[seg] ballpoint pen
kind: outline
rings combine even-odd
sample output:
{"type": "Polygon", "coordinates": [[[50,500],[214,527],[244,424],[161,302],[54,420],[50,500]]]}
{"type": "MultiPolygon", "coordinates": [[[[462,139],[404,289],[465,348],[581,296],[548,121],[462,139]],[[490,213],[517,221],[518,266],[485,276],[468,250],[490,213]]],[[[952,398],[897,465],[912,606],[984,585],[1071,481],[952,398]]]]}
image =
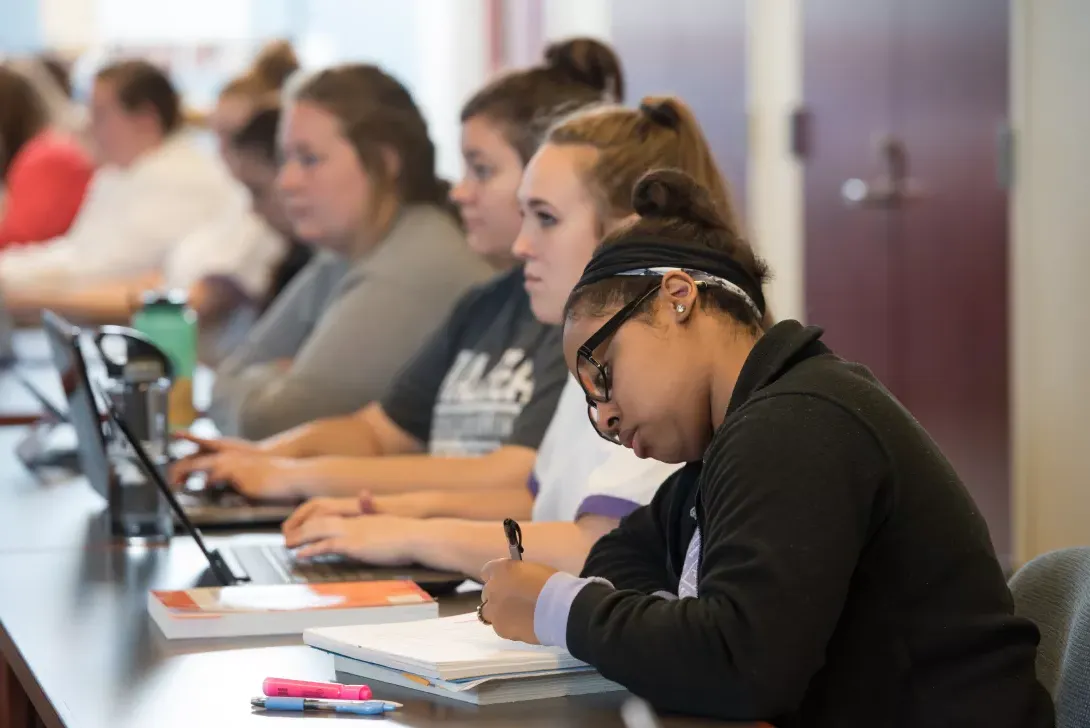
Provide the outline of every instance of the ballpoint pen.
{"type": "MultiPolygon", "coordinates": [[[[523,552],[521,528],[514,519],[508,518],[503,521],[504,532],[508,543],[510,559],[513,560],[521,561],[523,552]]],[[[492,624],[485,619],[483,612],[486,603],[482,601],[477,607],[476,611],[478,620],[485,625],[492,624]]]]}
{"type": "Polygon", "coordinates": [[[522,560],[523,550],[521,529],[518,523],[514,519],[506,518],[503,523],[506,538],[508,542],[510,558],[513,560],[522,560]]]}
{"type": "Polygon", "coordinates": [[[391,701],[374,700],[364,701],[331,700],[285,697],[256,697],[251,699],[252,707],[273,711],[318,712],[330,712],[363,715],[380,715],[397,709],[402,705],[391,701]]]}

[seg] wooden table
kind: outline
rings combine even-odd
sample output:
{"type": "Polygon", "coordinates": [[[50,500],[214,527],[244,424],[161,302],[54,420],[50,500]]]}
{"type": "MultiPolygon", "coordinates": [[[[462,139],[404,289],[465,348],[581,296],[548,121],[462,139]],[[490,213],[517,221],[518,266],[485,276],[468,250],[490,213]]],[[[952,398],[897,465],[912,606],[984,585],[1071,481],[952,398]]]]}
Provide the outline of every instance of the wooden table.
{"type": "MultiPolygon", "coordinates": [[[[112,540],[102,520],[104,503],[80,477],[41,485],[9,453],[22,428],[0,428],[0,728],[157,728],[262,725],[305,718],[296,714],[265,714],[250,710],[249,698],[259,694],[262,680],[269,676],[326,681],[336,679],[330,656],[303,646],[298,637],[172,642],[164,639],[147,614],[146,595],[150,588],[184,588],[193,584],[206,566],[195,546],[188,538],[176,538],[168,547],[148,548],[121,545],[112,540]]],[[[390,726],[621,726],[618,709],[627,694],[613,693],[481,708],[380,683],[371,683],[379,696],[404,702],[407,707],[385,718],[390,726]]],[[[465,612],[476,606],[475,595],[441,601],[441,613],[465,612]]],[[[723,724],[691,719],[669,719],[664,725],[695,726],[723,724]]],[[[306,716],[314,720],[369,720],[351,716],[306,716]]]]}

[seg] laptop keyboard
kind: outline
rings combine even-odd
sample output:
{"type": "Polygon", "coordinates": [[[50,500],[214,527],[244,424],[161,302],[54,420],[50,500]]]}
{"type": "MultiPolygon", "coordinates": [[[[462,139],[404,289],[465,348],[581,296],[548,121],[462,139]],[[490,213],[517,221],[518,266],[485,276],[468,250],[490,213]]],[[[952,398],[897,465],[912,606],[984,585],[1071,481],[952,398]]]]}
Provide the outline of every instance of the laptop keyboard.
{"type": "Polygon", "coordinates": [[[271,566],[285,583],[314,583],[369,580],[373,578],[373,572],[366,565],[355,562],[338,555],[324,555],[305,561],[299,561],[289,549],[280,545],[255,545],[251,546],[235,546],[230,549],[240,564],[249,571],[259,558],[271,566]]]}

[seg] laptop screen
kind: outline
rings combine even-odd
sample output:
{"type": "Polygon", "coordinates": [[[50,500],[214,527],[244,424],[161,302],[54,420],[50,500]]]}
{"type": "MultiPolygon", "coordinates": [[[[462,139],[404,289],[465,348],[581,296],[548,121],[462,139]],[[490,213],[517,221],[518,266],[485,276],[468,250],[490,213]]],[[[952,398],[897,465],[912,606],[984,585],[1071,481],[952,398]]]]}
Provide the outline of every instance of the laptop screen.
{"type": "Polygon", "coordinates": [[[81,469],[94,489],[104,498],[108,498],[111,471],[109,466],[101,416],[90,385],[85,361],[79,343],[80,330],[59,316],[46,310],[42,316],[42,322],[68,405],[68,418],[75,429],[77,441],[77,452],[81,469]]]}

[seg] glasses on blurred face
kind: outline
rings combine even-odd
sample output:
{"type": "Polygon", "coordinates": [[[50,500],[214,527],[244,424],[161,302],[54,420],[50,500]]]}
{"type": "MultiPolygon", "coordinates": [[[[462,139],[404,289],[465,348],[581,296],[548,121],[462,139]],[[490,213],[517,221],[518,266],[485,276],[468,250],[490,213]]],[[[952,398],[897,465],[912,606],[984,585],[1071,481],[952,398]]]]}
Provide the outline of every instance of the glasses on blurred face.
{"type": "Polygon", "coordinates": [[[620,433],[611,430],[608,422],[599,422],[597,404],[609,402],[611,397],[611,374],[608,367],[600,363],[594,358],[593,353],[629,319],[633,316],[640,307],[657,292],[661,281],[656,280],[646,291],[623,307],[615,314],[578,349],[576,365],[577,378],[586,396],[588,407],[588,416],[596,432],[605,439],[615,444],[620,444],[620,433]]]}

